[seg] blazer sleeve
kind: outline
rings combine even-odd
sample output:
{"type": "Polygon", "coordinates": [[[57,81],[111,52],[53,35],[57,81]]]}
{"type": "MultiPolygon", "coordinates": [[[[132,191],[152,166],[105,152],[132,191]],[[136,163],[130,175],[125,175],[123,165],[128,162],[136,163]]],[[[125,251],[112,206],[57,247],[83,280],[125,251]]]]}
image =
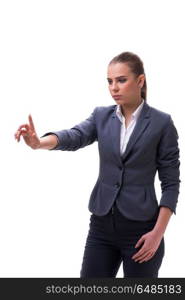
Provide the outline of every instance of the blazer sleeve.
{"type": "Polygon", "coordinates": [[[97,107],[96,107],[89,117],[80,123],[76,125],[69,129],[65,129],[58,131],[54,131],[45,133],[41,138],[46,136],[49,135],[54,134],[57,136],[58,140],[58,144],[53,148],[48,150],[50,150],[75,151],[86,146],[91,144],[95,141],[97,140],[97,133],[95,121],[95,115],[97,107]]]}
{"type": "Polygon", "coordinates": [[[176,213],[176,206],[178,201],[179,187],[181,182],[179,178],[180,174],[179,168],[180,164],[179,158],[178,135],[177,131],[175,127],[172,119],[169,114],[169,119],[162,134],[158,147],[157,156],[157,167],[159,180],[161,181],[161,186],[162,194],[159,206],[164,206],[170,208],[175,215],[176,213]]]}

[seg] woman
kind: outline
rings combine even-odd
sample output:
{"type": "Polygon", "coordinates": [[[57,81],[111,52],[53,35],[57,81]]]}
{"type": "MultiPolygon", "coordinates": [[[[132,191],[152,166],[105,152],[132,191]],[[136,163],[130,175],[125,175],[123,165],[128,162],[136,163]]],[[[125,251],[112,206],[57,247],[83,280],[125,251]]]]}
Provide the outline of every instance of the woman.
{"type": "Polygon", "coordinates": [[[123,265],[124,277],[158,277],[158,273],[164,254],[164,234],[171,215],[176,213],[176,207],[179,191],[179,163],[178,135],[170,115],[149,106],[146,102],[146,79],[142,61],[136,54],[129,52],[123,52],[112,59],[108,66],[108,74],[107,78],[111,96],[115,99],[116,105],[96,107],[89,118],[68,130],[49,132],[38,139],[32,119],[29,114],[29,124],[22,124],[14,135],[18,142],[22,135],[27,145],[34,149],[64,150],[73,151],[98,141],[100,160],[99,176],[91,194],[89,204],[89,209],[91,213],[89,229],[83,259],[80,277],[115,277],[122,261],[123,265]],[[159,205],[156,198],[154,181],[157,170],[161,183],[162,195],[159,205]]]}

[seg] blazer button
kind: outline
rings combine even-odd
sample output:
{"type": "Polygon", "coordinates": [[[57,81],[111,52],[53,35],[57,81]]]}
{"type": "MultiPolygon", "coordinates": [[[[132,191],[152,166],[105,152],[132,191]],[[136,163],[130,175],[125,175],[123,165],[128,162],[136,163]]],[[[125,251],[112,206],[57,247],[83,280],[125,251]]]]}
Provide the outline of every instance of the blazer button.
{"type": "Polygon", "coordinates": [[[121,166],[118,167],[120,171],[121,169],[122,171],[122,167],[121,166]]]}
{"type": "Polygon", "coordinates": [[[114,185],[118,188],[121,186],[119,185],[121,184],[117,183],[114,185]]]}

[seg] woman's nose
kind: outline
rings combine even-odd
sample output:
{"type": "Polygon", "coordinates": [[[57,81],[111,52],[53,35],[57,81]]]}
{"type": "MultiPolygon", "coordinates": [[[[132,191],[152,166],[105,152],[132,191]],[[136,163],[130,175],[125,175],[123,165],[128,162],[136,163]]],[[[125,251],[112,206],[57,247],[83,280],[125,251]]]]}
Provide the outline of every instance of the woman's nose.
{"type": "Polygon", "coordinates": [[[112,83],[111,88],[112,91],[114,92],[119,90],[117,83],[112,83]]]}

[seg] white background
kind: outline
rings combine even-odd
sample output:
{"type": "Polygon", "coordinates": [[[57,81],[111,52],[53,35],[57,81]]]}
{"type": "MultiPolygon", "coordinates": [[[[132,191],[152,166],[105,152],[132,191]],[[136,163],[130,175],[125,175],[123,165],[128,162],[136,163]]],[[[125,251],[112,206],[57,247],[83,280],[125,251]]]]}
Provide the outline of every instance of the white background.
{"type": "MultiPolygon", "coordinates": [[[[184,243],[184,154],[184,113],[185,47],[183,43],[185,27],[183,1],[113,0],[89,1],[81,0],[49,1],[45,0],[17,1],[0,1],[0,97],[1,101],[0,112],[0,131],[1,153],[0,157],[1,177],[0,200],[0,277],[79,277],[85,242],[88,230],[90,213],[87,208],[90,194],[97,178],[99,166],[99,157],[97,143],[74,152],[64,151],[33,150],[26,145],[22,139],[18,144],[14,139],[14,133],[20,125],[28,121],[28,114],[31,113],[39,136],[51,130],[68,129],[86,119],[95,107],[115,104],[108,91],[106,79],[107,65],[114,56],[124,51],[131,51],[139,55],[144,63],[148,88],[148,104],[171,114],[179,134],[179,144],[181,151],[181,191],[177,208],[177,214],[172,216],[165,234],[165,256],[159,273],[159,277],[184,277],[185,264],[184,259],[185,248],[184,243]]],[[[156,184],[158,199],[160,199],[160,186],[156,174],[156,184]]],[[[123,277],[122,265],[116,277],[123,277]]]]}

